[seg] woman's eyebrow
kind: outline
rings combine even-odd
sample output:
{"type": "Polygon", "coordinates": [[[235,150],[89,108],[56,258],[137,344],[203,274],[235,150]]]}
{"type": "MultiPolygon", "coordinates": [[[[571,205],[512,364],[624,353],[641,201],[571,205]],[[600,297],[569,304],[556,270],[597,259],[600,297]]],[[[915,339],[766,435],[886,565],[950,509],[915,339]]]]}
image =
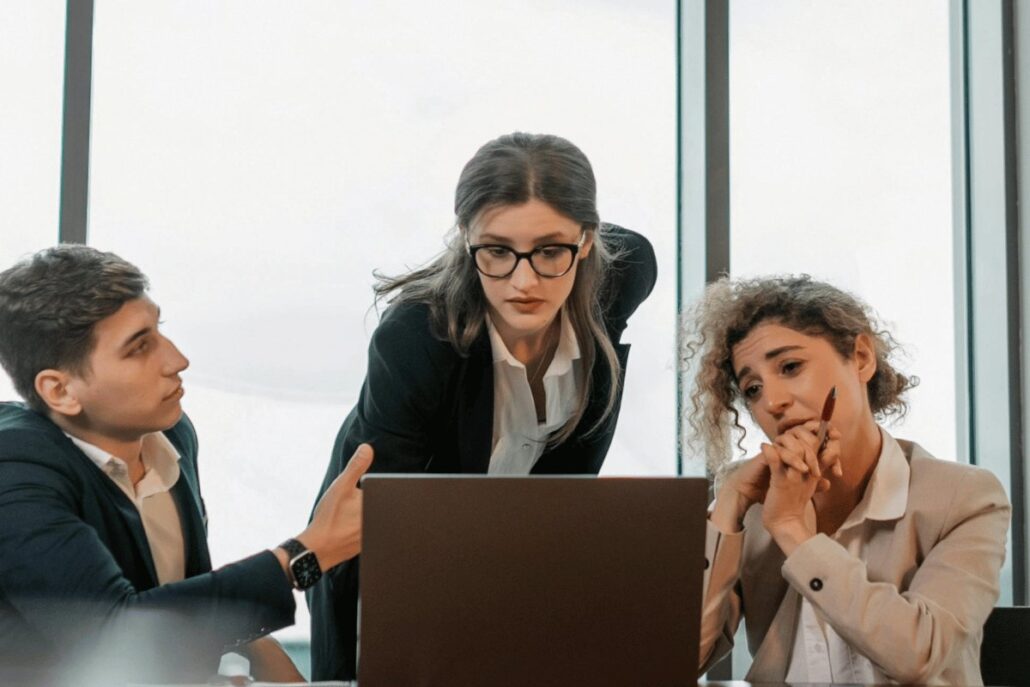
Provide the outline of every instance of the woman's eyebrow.
{"type": "Polygon", "coordinates": [[[562,232],[556,231],[534,239],[534,243],[539,244],[550,243],[557,241],[567,241],[566,236],[562,232]]]}
{"type": "MultiPolygon", "coordinates": [[[[774,359],[780,355],[787,352],[804,348],[800,345],[788,345],[772,349],[764,354],[764,359],[769,360],[774,359]]],[[[739,371],[735,375],[738,382],[751,372],[750,366],[746,366],[739,371]]]]}
{"type": "Polygon", "coordinates": [[[765,360],[771,360],[786,352],[803,348],[801,345],[787,345],[767,351],[764,356],[765,360]]]}
{"type": "MultiPolygon", "coordinates": [[[[538,245],[547,243],[562,242],[576,242],[568,239],[562,231],[556,231],[533,239],[533,244],[538,245]]],[[[488,233],[480,234],[478,241],[480,243],[492,243],[509,245],[514,242],[509,238],[488,233]]]]}
{"type": "Polygon", "coordinates": [[[486,233],[479,235],[478,241],[480,244],[485,243],[507,244],[511,243],[510,239],[504,237],[486,233]]]}

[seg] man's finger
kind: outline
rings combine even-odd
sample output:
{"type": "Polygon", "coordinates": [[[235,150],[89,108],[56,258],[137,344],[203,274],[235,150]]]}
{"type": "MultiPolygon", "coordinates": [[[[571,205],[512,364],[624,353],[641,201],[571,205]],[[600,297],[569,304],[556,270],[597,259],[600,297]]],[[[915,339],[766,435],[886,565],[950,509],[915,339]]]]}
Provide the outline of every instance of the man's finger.
{"type": "Polygon", "coordinates": [[[355,488],[359,480],[368,470],[372,462],[374,454],[372,447],[368,444],[360,444],[338,479],[343,487],[349,490],[355,488]]]}

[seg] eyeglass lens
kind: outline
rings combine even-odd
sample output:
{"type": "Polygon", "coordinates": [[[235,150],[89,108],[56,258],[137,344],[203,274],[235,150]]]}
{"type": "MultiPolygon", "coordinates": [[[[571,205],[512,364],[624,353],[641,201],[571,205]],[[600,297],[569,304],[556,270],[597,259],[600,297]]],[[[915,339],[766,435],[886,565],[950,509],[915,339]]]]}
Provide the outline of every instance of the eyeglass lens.
{"type": "MultiPolygon", "coordinates": [[[[571,268],[573,257],[573,251],[566,246],[541,246],[530,253],[529,262],[536,273],[542,276],[560,276],[565,273],[571,268]]],[[[478,268],[488,276],[501,277],[506,276],[514,271],[519,258],[512,249],[502,246],[485,246],[476,251],[475,257],[478,268]]]]}

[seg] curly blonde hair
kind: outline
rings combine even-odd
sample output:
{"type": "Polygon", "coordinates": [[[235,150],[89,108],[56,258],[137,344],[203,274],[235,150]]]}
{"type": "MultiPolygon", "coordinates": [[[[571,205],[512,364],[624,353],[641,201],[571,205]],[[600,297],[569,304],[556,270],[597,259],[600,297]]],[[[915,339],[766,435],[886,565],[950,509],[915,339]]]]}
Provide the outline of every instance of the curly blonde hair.
{"type": "Polygon", "coordinates": [[[852,356],[857,335],[868,334],[875,345],[877,369],[867,388],[871,410],[879,419],[902,418],[907,411],[906,392],[918,384],[918,378],[901,374],[892,361],[901,346],[882,325],[869,306],[854,296],[829,284],[813,280],[809,275],[783,275],[741,280],[721,279],[709,285],[700,300],[685,314],[682,326],[681,371],[686,373],[693,367],[694,377],[687,423],[690,429],[688,446],[697,454],[704,455],[710,469],[717,474],[731,459],[733,432],[738,433],[737,446],[741,448],[745,430],[739,421],[741,412],[746,410],[732,364],[732,348],[761,323],[774,322],[806,334],[825,338],[845,359],[852,356]]]}

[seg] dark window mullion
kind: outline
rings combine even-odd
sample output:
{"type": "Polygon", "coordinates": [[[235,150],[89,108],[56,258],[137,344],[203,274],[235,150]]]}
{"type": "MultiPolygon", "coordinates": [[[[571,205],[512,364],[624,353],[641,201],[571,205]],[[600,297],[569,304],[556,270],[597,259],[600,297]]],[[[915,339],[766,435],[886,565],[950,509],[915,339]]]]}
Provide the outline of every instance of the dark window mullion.
{"type": "Polygon", "coordinates": [[[87,233],[92,65],[92,48],[94,0],[67,0],[63,104],[62,147],[59,240],[63,243],[86,243],[87,233]]]}

